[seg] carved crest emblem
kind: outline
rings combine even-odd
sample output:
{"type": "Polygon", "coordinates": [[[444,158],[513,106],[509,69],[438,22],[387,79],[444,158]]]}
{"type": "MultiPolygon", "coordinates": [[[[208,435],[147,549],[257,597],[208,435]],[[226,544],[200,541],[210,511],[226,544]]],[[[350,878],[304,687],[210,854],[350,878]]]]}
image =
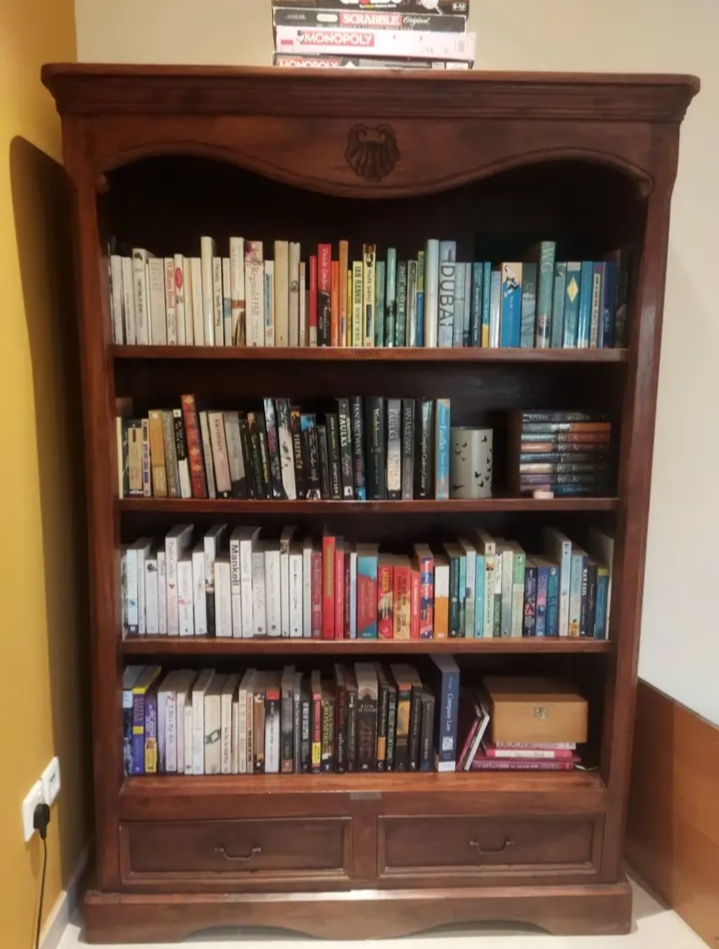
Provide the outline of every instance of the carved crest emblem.
{"type": "Polygon", "coordinates": [[[389,125],[382,125],[374,128],[363,125],[357,125],[350,130],[348,145],[345,155],[347,161],[357,175],[369,182],[376,182],[382,180],[393,170],[400,157],[395,131],[389,125]]]}

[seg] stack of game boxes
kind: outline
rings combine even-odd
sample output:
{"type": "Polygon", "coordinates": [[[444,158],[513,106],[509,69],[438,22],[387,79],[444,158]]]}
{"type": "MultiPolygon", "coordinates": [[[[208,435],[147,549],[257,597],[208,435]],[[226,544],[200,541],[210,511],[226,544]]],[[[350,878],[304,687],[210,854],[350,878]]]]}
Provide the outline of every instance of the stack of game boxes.
{"type": "Polygon", "coordinates": [[[273,0],[273,25],[275,41],[274,65],[284,67],[404,69],[471,69],[475,57],[475,34],[466,32],[470,0],[336,0],[273,0]]]}

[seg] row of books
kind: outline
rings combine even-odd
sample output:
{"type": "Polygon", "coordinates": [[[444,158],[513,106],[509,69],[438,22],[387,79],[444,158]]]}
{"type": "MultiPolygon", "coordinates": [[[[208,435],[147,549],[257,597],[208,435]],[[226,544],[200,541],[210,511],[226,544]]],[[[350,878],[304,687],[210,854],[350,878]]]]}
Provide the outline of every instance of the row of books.
{"type": "Polygon", "coordinates": [[[354,543],[327,531],[321,538],[301,537],[294,527],[286,527],[277,539],[254,525],[230,529],[218,523],[201,535],[190,525],[176,525],[162,540],[144,537],[122,548],[123,629],[126,635],[210,636],[247,639],[257,637],[337,640],[556,637],[607,638],[611,597],[612,537],[592,527],[587,551],[553,527],[543,529],[539,553],[527,553],[517,541],[492,536],[484,530],[468,530],[465,536],[442,544],[417,543],[409,553],[380,552],[379,544],[354,543]]]}
{"type": "Polygon", "coordinates": [[[424,680],[413,666],[399,663],[385,667],[379,663],[357,662],[352,667],[336,663],[329,678],[317,668],[306,674],[289,664],[278,670],[262,671],[250,668],[241,673],[222,674],[213,669],[165,671],[158,666],[126,667],[123,678],[124,756],[126,773],[135,775],[160,773],[211,774],[356,772],[371,771],[455,771],[457,752],[459,669],[452,656],[435,657],[424,680]]]}
{"type": "Polygon", "coordinates": [[[466,31],[469,8],[468,0],[422,0],[391,0],[382,4],[345,0],[321,0],[317,3],[276,1],[273,5],[273,28],[276,50],[273,62],[281,66],[319,66],[331,68],[341,65],[360,68],[471,68],[475,57],[476,35],[466,31]]]}
{"type": "Polygon", "coordinates": [[[511,491],[520,495],[533,495],[549,493],[553,495],[594,496],[611,493],[615,476],[612,446],[612,425],[609,417],[602,413],[561,411],[537,412],[516,411],[509,414],[509,483],[511,491]]]}
{"type": "Polygon", "coordinates": [[[180,408],[149,411],[147,418],[133,418],[132,399],[118,399],[116,421],[119,497],[237,498],[289,500],[404,500],[432,498],[449,499],[450,443],[450,399],[337,398],[332,411],[321,414],[304,413],[288,399],[263,399],[263,411],[198,411],[194,395],[182,395],[180,408]]]}
{"type": "Polygon", "coordinates": [[[353,347],[613,348],[626,346],[629,282],[628,255],[617,252],[604,261],[556,262],[556,243],[546,240],[533,247],[526,262],[458,262],[456,241],[429,240],[414,260],[398,261],[396,248],[388,248],[386,260],[378,260],[376,244],[363,244],[360,259],[352,261],[348,241],[339,241],[337,260],[331,244],[321,244],[305,264],[298,242],[274,241],[274,260],[265,259],[263,242],[230,237],[228,257],[218,256],[213,238],[201,237],[200,257],[156,258],[145,249],[133,248],[131,258],[110,253],[109,274],[113,341],[118,344],[278,347],[298,346],[353,347]]]}

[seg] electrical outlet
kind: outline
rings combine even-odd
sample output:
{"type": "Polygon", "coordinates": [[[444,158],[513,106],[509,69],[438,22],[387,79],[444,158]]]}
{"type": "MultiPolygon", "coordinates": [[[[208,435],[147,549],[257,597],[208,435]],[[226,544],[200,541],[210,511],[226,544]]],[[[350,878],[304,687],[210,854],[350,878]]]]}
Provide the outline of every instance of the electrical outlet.
{"type": "Polygon", "coordinates": [[[44,801],[48,806],[52,806],[57,798],[61,788],[60,765],[58,757],[54,757],[43,773],[41,778],[43,791],[43,797],[44,801]]]}
{"type": "Polygon", "coordinates": [[[42,782],[38,781],[32,788],[22,803],[22,814],[25,842],[29,842],[35,832],[33,824],[34,816],[34,812],[37,805],[44,803],[42,782]]]}

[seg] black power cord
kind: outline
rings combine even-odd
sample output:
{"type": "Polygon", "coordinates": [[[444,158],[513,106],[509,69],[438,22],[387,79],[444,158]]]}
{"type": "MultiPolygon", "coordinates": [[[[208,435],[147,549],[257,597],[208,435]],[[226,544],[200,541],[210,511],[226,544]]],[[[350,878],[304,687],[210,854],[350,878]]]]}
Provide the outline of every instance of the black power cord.
{"type": "Polygon", "coordinates": [[[43,862],[36,931],[35,949],[39,949],[40,941],[45,886],[47,865],[47,830],[50,820],[50,809],[48,805],[44,803],[36,805],[33,816],[33,826],[38,832],[43,843],[43,862]]]}

